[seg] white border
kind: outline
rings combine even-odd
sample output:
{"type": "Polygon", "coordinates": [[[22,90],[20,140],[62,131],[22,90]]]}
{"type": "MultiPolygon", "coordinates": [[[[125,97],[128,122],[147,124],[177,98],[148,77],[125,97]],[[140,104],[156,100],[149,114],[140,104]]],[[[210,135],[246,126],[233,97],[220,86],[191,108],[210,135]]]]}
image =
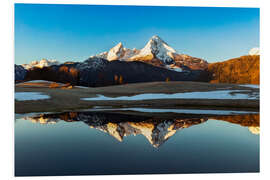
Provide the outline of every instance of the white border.
{"type": "Polygon", "coordinates": [[[18,179],[59,179],[57,180],[66,179],[90,179],[88,178],[101,179],[107,178],[114,179],[131,179],[146,178],[161,179],[168,178],[199,179],[237,179],[266,179],[269,174],[269,137],[270,128],[268,115],[269,107],[267,104],[270,98],[269,83],[269,78],[270,57],[268,52],[270,46],[269,41],[270,25],[269,21],[270,13],[270,8],[268,0],[56,0],[52,1],[48,0],[6,0],[0,5],[1,11],[0,19],[1,25],[1,74],[1,111],[4,116],[1,119],[1,129],[0,133],[1,141],[1,161],[0,165],[1,173],[0,172],[1,179],[13,179],[14,170],[13,163],[14,148],[13,143],[14,133],[13,129],[14,125],[13,118],[14,120],[13,83],[14,50],[13,39],[13,3],[43,3],[66,4],[91,4],[132,5],[155,5],[178,6],[193,6],[216,7],[261,7],[261,38],[261,63],[261,129],[261,173],[257,174],[252,173],[246,174],[192,174],[170,175],[155,175],[107,176],[94,176],[42,177],[24,177],[18,179]]]}
{"type": "Polygon", "coordinates": [[[104,5],[102,4],[111,5],[141,5],[162,6],[189,6],[220,7],[259,7],[259,1],[255,0],[55,0],[51,1],[45,0],[15,0],[15,2],[22,3],[45,3],[52,4],[50,3],[57,4],[95,4],[104,5]]]}

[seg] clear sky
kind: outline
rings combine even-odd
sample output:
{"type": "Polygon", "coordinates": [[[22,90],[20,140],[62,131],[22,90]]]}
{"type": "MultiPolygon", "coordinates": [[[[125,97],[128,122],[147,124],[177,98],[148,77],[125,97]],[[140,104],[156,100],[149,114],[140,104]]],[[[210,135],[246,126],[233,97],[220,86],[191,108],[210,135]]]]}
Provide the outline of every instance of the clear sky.
{"type": "Polygon", "coordinates": [[[151,36],[158,35],[166,42],[178,52],[205,59],[210,62],[221,61],[247,54],[250,49],[254,47],[259,47],[259,8],[231,8],[199,7],[167,7],[133,6],[105,6],[83,5],[62,5],[28,4],[15,4],[15,64],[21,64],[28,63],[34,60],[49,59],[55,59],[61,62],[70,61],[82,61],[93,55],[106,51],[121,41],[126,48],[143,48],[151,36]]]}

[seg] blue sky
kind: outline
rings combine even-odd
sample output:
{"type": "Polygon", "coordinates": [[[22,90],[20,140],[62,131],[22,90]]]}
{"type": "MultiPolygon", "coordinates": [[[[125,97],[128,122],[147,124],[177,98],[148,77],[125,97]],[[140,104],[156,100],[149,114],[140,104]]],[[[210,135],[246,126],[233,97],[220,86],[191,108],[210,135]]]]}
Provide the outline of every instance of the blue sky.
{"type": "Polygon", "coordinates": [[[254,47],[259,47],[259,8],[231,8],[199,7],[182,7],[112,6],[76,5],[24,4],[15,4],[15,63],[18,64],[28,63],[34,60],[39,60],[43,58],[50,59],[55,59],[61,62],[70,61],[82,61],[95,54],[106,51],[121,41],[126,48],[143,48],[151,36],[158,35],[179,53],[183,53],[196,57],[203,58],[210,62],[222,61],[228,59],[241,56],[247,54],[250,49],[254,47]]]}

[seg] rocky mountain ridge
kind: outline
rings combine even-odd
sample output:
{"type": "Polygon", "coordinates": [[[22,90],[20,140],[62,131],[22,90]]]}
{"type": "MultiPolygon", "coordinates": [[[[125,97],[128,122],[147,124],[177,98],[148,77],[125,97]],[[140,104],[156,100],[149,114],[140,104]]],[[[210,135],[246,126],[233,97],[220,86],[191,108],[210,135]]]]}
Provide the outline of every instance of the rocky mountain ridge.
{"type": "Polygon", "coordinates": [[[112,48],[108,52],[104,52],[97,55],[90,57],[97,57],[105,59],[109,61],[119,60],[124,61],[140,61],[160,67],[162,67],[180,72],[188,68],[194,70],[202,70],[206,68],[208,63],[204,60],[199,58],[192,57],[188,55],[184,54],[178,54],[177,52],[158,36],[153,36],[142,49],[138,50],[139,49],[131,49],[125,48],[121,42],[112,48]]]}
{"type": "Polygon", "coordinates": [[[138,61],[121,61],[117,60],[113,61],[108,61],[108,60],[96,57],[92,57],[82,62],[77,62],[65,64],[55,65],[47,67],[39,68],[34,68],[30,69],[26,75],[25,80],[45,80],[58,82],[63,83],[70,83],[73,85],[85,86],[90,87],[96,87],[114,85],[130,83],[147,82],[164,81],[206,81],[201,77],[207,76],[204,71],[200,70],[191,70],[182,72],[172,71],[165,68],[154,66],[150,64],[138,61]]]}
{"type": "Polygon", "coordinates": [[[254,84],[259,84],[259,73],[260,75],[259,62],[259,49],[255,48],[251,49],[248,56],[244,56],[222,62],[212,63],[208,63],[202,59],[183,54],[179,54],[158,36],[153,36],[142,49],[128,49],[124,47],[122,43],[118,44],[109,51],[93,56],[82,62],[66,62],[61,64],[55,60],[49,60],[43,59],[40,61],[34,61],[29,64],[15,65],[15,82],[31,80],[45,80],[63,83],[70,83],[74,85],[93,87],[106,86],[129,83],[164,81],[197,81],[217,83],[231,83],[254,84]]]}

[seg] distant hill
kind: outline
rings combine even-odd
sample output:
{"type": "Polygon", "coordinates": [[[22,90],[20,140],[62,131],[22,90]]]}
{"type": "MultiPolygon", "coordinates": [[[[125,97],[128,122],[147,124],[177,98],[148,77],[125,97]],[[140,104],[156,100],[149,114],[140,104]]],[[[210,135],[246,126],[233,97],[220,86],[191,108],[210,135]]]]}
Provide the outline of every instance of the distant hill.
{"type": "Polygon", "coordinates": [[[249,55],[245,56],[242,56],[238,58],[231,59],[223,62],[212,63],[208,65],[208,69],[210,81],[212,83],[226,83],[247,84],[260,84],[260,55],[249,55]]]}
{"type": "Polygon", "coordinates": [[[45,80],[58,82],[65,83],[71,83],[72,85],[76,85],[92,87],[96,87],[114,85],[132,83],[145,82],[168,81],[206,81],[205,76],[207,76],[206,71],[200,70],[192,70],[181,72],[166,69],[168,68],[159,67],[146,63],[138,61],[129,61],[131,62],[117,60],[111,61],[102,58],[92,57],[83,62],[70,63],[66,64],[55,65],[47,67],[40,68],[36,67],[29,69],[26,75],[25,80],[45,80]]]}
{"type": "MultiPolygon", "coordinates": [[[[72,85],[76,85],[92,87],[96,87],[113,85],[131,83],[165,81],[196,81],[216,83],[254,84],[259,84],[260,70],[259,63],[260,55],[249,55],[228,60],[223,62],[211,63],[206,69],[196,70],[188,69],[181,72],[176,71],[139,61],[118,61],[120,60],[109,61],[105,59],[96,57],[92,57],[83,62],[67,63],[40,68],[36,67],[31,68],[24,72],[24,76],[23,80],[46,80],[64,83],[71,83],[72,85]]],[[[19,74],[23,68],[22,66],[21,69],[16,68],[14,73],[19,74]]],[[[22,76],[20,76],[20,80],[22,80],[22,76]]],[[[15,79],[19,81],[19,78],[15,79]]]]}

